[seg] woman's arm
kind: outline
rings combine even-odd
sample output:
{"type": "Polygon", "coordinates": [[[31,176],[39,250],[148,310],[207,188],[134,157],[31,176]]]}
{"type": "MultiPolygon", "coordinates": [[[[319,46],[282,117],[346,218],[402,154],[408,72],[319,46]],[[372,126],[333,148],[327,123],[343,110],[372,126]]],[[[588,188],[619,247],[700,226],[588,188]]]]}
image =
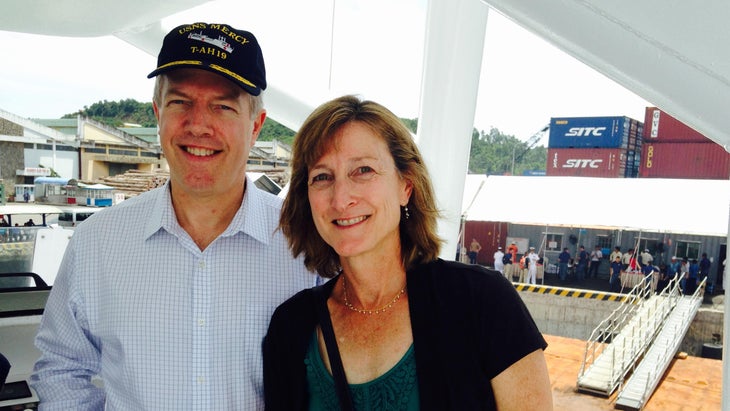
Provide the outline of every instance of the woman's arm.
{"type": "Polygon", "coordinates": [[[517,411],[528,410],[553,410],[551,385],[543,349],[538,349],[527,355],[493,378],[491,382],[498,410],[513,410],[517,411]]]}

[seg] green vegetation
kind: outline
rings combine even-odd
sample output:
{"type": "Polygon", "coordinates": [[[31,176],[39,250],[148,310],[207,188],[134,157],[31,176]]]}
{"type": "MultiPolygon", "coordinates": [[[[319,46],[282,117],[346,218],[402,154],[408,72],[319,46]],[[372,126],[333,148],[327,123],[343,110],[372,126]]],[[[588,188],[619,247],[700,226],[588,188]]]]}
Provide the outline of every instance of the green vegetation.
{"type": "MultiPolygon", "coordinates": [[[[544,170],[546,165],[547,149],[541,146],[532,147],[530,143],[522,141],[513,136],[502,134],[497,128],[493,128],[487,133],[474,129],[472,134],[470,158],[468,167],[469,173],[484,174],[509,174],[520,175],[527,170],[544,170]]],[[[138,124],[143,127],[155,127],[157,123],[153,111],[151,102],[145,103],[139,102],[133,99],[127,99],[116,102],[104,100],[87,106],[75,113],[64,115],[63,118],[74,118],[80,114],[114,127],[119,127],[126,123],[138,124]]],[[[259,137],[260,141],[268,141],[277,140],[291,146],[295,132],[272,119],[268,118],[259,137]]],[[[401,119],[412,132],[416,133],[419,119],[401,119]]]]}
{"type": "Polygon", "coordinates": [[[528,170],[545,170],[547,157],[547,148],[543,146],[531,147],[530,143],[520,140],[513,136],[502,134],[497,128],[492,128],[489,133],[473,129],[472,136],[469,166],[469,173],[480,174],[502,175],[506,174],[521,175],[528,170]]]}
{"type": "Polygon", "coordinates": [[[79,114],[83,116],[89,117],[113,127],[118,127],[122,126],[126,123],[137,124],[143,127],[155,127],[157,123],[154,114],[151,102],[147,103],[139,102],[133,99],[125,99],[117,102],[104,100],[93,104],[90,106],[86,106],[78,112],[64,115],[63,118],[74,118],[79,114]]]}

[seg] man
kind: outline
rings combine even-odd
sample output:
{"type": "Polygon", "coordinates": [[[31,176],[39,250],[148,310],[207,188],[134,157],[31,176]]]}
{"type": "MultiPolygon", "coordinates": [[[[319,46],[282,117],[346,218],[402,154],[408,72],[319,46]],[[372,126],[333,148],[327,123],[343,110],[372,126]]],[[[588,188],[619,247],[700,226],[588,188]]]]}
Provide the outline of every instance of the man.
{"type": "Polygon", "coordinates": [[[686,281],[683,290],[685,295],[692,295],[695,291],[697,287],[698,282],[697,282],[699,274],[699,265],[697,259],[690,259],[688,267],[685,277],[686,281]]]}
{"type": "Polygon", "coordinates": [[[511,281],[515,280],[513,279],[515,269],[514,267],[518,264],[513,264],[512,258],[512,254],[508,252],[504,254],[502,260],[504,267],[504,274],[507,279],[511,281]]]}
{"type": "Polygon", "coordinates": [[[277,230],[281,201],[257,188],[244,176],[248,156],[266,118],[260,95],[266,84],[263,56],[254,35],[222,24],[195,23],[174,28],[164,39],[157,67],[148,77],[156,77],[153,107],[158,121],[160,141],[171,171],[168,184],[98,213],[77,228],[69,244],[35,341],[42,354],[31,379],[44,409],[175,410],[189,409],[248,410],[263,409],[261,344],[274,308],[301,288],[314,286],[316,277],[305,270],[302,261],[293,259],[282,234],[277,230]],[[89,380],[97,375],[103,384],[101,390],[89,380]]]}
{"type": "Polygon", "coordinates": [[[652,265],[653,261],[653,257],[650,252],[648,248],[646,249],[645,249],[643,253],[640,254],[641,262],[640,260],[640,264],[643,268],[643,266],[652,265]]]}
{"type": "Polygon", "coordinates": [[[494,254],[494,267],[496,271],[498,271],[504,275],[505,275],[504,270],[504,264],[503,259],[505,254],[503,253],[501,245],[500,247],[499,245],[497,250],[494,254]]]}
{"type": "Polygon", "coordinates": [[[711,263],[707,255],[707,253],[703,253],[701,259],[699,263],[699,276],[698,281],[700,282],[709,276],[710,271],[711,263]]]}
{"type": "Polygon", "coordinates": [[[585,247],[583,245],[579,245],[579,250],[576,257],[577,258],[576,267],[576,279],[581,282],[585,277],[588,265],[589,259],[589,254],[585,251],[585,247]]]}
{"type": "Polygon", "coordinates": [[[529,247],[529,253],[527,256],[528,261],[527,276],[526,283],[531,284],[536,284],[536,278],[538,261],[540,258],[535,251],[535,247],[529,247]]]}
{"type": "Polygon", "coordinates": [[[598,274],[598,270],[603,256],[600,246],[596,245],[593,250],[590,254],[590,266],[588,274],[589,279],[592,275],[593,278],[597,278],[598,274]]]}
{"type": "Polygon", "coordinates": [[[622,260],[621,260],[624,272],[630,268],[631,261],[634,257],[634,250],[635,249],[631,248],[627,250],[627,252],[622,255],[622,260]]]}
{"type": "Polygon", "coordinates": [[[559,265],[559,278],[561,282],[565,282],[567,280],[568,270],[568,264],[571,258],[570,254],[567,247],[565,247],[558,257],[559,265]]]}
{"type": "Polygon", "coordinates": [[[619,254],[615,255],[610,265],[610,272],[609,283],[611,292],[620,292],[621,288],[621,274],[622,266],[621,259],[622,257],[619,251],[619,254]]]}
{"type": "Polygon", "coordinates": [[[620,246],[615,246],[614,251],[610,254],[609,261],[612,265],[615,260],[617,256],[618,256],[621,261],[622,255],[620,246]]]}
{"type": "Polygon", "coordinates": [[[480,244],[476,239],[477,238],[473,238],[470,244],[469,251],[469,260],[470,264],[477,264],[477,260],[478,254],[479,252],[482,248],[480,244]]]}
{"type": "Polygon", "coordinates": [[[672,256],[670,264],[667,267],[667,271],[666,273],[669,280],[673,279],[676,276],[681,273],[681,263],[676,256],[672,256]]]}
{"type": "Polygon", "coordinates": [[[511,254],[511,260],[513,264],[518,262],[517,256],[518,252],[518,247],[515,242],[516,241],[512,241],[510,245],[508,246],[507,251],[508,254],[511,254]]]}

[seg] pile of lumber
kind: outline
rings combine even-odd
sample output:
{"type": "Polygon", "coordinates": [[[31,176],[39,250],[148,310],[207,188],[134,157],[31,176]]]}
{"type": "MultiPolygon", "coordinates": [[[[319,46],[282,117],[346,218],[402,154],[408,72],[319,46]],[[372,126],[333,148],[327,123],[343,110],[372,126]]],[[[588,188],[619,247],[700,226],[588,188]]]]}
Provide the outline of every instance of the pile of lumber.
{"type": "Polygon", "coordinates": [[[162,186],[169,178],[169,172],[165,171],[151,171],[129,170],[122,174],[106,177],[99,179],[98,183],[104,184],[115,188],[115,191],[124,193],[125,198],[130,198],[154,188],[162,186]]]}
{"type": "MultiPolygon", "coordinates": [[[[118,175],[100,178],[98,181],[90,182],[83,181],[89,184],[98,183],[113,187],[115,192],[120,192],[124,193],[126,199],[130,198],[157,187],[164,185],[169,178],[169,172],[160,170],[158,171],[145,171],[133,169],[118,175]]],[[[281,187],[285,186],[289,179],[289,175],[288,170],[279,168],[263,167],[258,168],[254,167],[250,167],[247,171],[262,172],[266,175],[281,187]]]]}

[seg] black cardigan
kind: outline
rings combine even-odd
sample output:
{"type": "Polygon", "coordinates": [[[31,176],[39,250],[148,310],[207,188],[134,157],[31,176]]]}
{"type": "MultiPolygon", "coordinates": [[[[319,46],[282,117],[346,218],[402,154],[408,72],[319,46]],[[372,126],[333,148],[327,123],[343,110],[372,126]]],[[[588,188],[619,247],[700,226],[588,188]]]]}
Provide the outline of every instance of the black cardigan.
{"type": "MultiPolygon", "coordinates": [[[[421,410],[463,410],[496,409],[490,380],[528,354],[547,345],[513,285],[498,272],[475,265],[439,260],[418,266],[407,273],[407,283],[421,410]]],[[[317,296],[329,296],[336,281],[330,281],[314,289],[301,291],[278,307],[273,315],[263,346],[266,410],[307,410],[308,398],[304,357],[318,322],[316,308],[317,296]]]]}

